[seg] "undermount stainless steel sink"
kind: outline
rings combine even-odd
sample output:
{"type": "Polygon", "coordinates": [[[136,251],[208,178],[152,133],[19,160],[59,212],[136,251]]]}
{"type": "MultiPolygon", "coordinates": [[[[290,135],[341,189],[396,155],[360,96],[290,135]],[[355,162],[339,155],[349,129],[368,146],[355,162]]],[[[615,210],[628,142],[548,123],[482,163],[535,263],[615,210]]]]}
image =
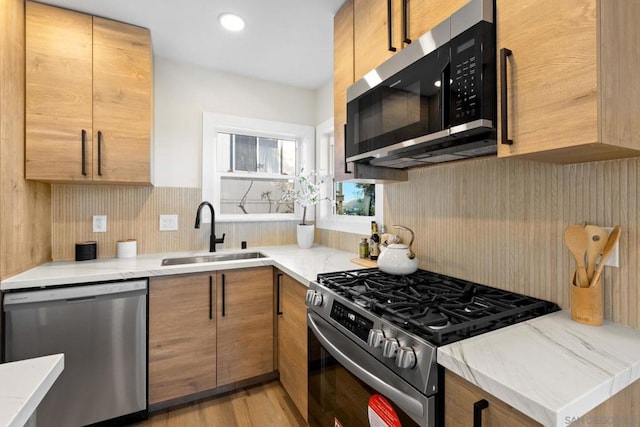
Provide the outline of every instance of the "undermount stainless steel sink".
{"type": "Polygon", "coordinates": [[[161,265],[166,266],[186,264],[215,262],[254,259],[265,258],[267,257],[259,252],[241,252],[237,253],[228,253],[205,255],[176,258],[167,258],[163,259],[161,265]]]}

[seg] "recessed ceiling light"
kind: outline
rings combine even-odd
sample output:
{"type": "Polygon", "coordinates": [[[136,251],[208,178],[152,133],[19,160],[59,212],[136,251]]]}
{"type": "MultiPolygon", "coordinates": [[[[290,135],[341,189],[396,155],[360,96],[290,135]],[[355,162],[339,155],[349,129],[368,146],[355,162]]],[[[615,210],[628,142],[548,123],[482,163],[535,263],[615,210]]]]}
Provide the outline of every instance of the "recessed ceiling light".
{"type": "Polygon", "coordinates": [[[219,23],[226,29],[229,31],[235,31],[233,32],[241,31],[245,26],[245,22],[243,18],[233,13],[226,12],[219,15],[218,18],[219,23]]]}

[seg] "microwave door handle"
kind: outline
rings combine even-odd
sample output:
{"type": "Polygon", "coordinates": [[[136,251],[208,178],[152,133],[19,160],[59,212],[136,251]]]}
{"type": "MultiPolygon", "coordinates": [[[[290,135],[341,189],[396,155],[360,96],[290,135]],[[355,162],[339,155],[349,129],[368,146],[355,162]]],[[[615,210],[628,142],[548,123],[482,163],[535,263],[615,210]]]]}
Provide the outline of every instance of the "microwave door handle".
{"type": "Polygon", "coordinates": [[[347,145],[347,124],[345,124],[344,127],[344,134],[343,132],[344,138],[344,157],[343,155],[344,161],[344,173],[347,174],[351,174],[352,172],[348,170],[347,153],[346,147],[347,145]]]}
{"type": "Polygon", "coordinates": [[[324,334],[314,320],[311,313],[307,313],[307,320],[308,326],[325,349],[344,367],[364,382],[381,394],[385,395],[400,407],[407,412],[421,417],[425,416],[425,408],[423,404],[400,390],[388,384],[377,377],[352,360],[335,346],[331,342],[324,334]]]}
{"type": "Polygon", "coordinates": [[[441,78],[441,88],[440,86],[441,94],[441,129],[444,130],[448,129],[450,126],[450,115],[451,93],[451,86],[450,82],[451,78],[451,64],[448,62],[442,70],[440,78],[441,78]]]}

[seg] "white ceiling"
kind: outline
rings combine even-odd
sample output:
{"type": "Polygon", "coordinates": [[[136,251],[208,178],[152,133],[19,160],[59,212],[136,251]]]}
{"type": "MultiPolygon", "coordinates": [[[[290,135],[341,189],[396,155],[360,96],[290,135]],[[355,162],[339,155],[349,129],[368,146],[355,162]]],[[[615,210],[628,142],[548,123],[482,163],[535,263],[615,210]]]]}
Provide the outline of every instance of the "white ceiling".
{"type": "Polygon", "coordinates": [[[331,78],[333,63],[333,16],[345,0],[100,0],[41,0],[42,2],[145,27],[151,30],[154,55],[205,67],[315,90],[331,78]],[[240,33],[230,33],[222,29],[217,22],[217,15],[226,11],[238,13],[246,19],[246,29],[240,33]]]}

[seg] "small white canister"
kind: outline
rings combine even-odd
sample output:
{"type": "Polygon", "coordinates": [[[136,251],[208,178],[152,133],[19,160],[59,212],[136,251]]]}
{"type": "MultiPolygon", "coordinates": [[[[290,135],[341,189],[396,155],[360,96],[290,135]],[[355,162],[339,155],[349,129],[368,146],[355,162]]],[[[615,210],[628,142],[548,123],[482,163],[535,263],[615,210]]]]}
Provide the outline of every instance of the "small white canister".
{"type": "Polygon", "coordinates": [[[116,254],[117,258],[129,258],[137,256],[137,241],[134,239],[129,239],[127,240],[121,240],[117,242],[116,254]]]}

